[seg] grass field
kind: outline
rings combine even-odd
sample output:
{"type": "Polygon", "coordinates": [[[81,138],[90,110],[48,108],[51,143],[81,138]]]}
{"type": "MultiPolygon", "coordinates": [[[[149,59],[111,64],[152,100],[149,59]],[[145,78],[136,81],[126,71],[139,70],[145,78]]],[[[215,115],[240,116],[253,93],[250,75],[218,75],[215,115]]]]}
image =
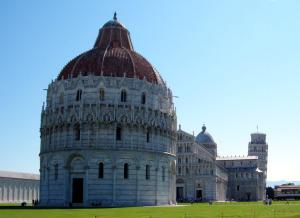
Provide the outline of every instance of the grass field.
{"type": "Polygon", "coordinates": [[[10,205],[0,205],[0,218],[96,218],[122,218],[174,218],[203,218],[205,217],[212,218],[216,217],[221,218],[266,218],[284,218],[288,217],[293,218],[300,218],[300,201],[287,203],[283,202],[276,202],[269,206],[264,206],[261,202],[249,203],[216,203],[212,205],[208,205],[207,203],[202,203],[181,205],[173,207],[138,207],[116,208],[102,208],[58,209],[42,209],[30,207],[23,208],[10,205]]]}

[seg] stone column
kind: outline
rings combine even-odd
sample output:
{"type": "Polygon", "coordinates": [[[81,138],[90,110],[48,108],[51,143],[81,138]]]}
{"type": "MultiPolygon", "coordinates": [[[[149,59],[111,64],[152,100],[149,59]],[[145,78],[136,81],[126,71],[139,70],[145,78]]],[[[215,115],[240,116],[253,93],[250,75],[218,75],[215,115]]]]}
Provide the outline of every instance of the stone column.
{"type": "Polygon", "coordinates": [[[71,190],[70,177],[69,170],[67,166],[65,166],[64,169],[63,173],[64,179],[64,202],[65,206],[68,206],[70,202],[70,188],[71,190]]]}
{"type": "Polygon", "coordinates": [[[136,168],[136,205],[140,204],[139,203],[139,173],[140,167],[139,163],[137,163],[136,168]]]}
{"type": "Polygon", "coordinates": [[[0,202],[3,202],[3,184],[1,180],[0,187],[0,202]]]}
{"type": "Polygon", "coordinates": [[[158,205],[158,177],[159,165],[157,160],[156,159],[155,174],[155,180],[156,178],[155,183],[155,205],[158,205]]]}
{"type": "Polygon", "coordinates": [[[113,178],[113,183],[112,190],[113,188],[112,192],[113,194],[112,199],[112,204],[115,204],[116,196],[116,174],[117,168],[115,159],[114,159],[112,164],[113,178]]]}
{"type": "MultiPolygon", "coordinates": [[[[84,200],[83,202],[85,206],[88,206],[89,203],[88,199],[89,200],[88,186],[89,176],[89,168],[90,168],[88,164],[85,168],[85,172],[84,185],[84,200]]],[[[86,159],[89,160],[89,157],[86,159]]]]}

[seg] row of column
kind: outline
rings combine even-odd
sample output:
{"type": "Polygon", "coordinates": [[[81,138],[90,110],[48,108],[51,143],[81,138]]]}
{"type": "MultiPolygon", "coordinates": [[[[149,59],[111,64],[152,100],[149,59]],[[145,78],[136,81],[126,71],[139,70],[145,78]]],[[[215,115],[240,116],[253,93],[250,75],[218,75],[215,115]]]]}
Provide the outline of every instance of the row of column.
{"type": "Polygon", "coordinates": [[[0,178],[0,201],[1,203],[5,203],[24,202],[22,201],[28,202],[32,202],[32,200],[37,200],[39,197],[39,181],[34,181],[36,180],[30,181],[25,181],[16,179],[15,181],[11,180],[12,179],[4,181],[6,180],[0,178]]]}

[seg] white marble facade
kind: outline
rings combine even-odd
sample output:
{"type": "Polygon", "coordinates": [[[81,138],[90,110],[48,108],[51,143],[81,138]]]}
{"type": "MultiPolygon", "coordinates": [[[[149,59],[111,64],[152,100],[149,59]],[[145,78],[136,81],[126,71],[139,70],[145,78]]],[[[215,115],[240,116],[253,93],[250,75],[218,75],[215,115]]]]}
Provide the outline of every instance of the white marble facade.
{"type": "Polygon", "coordinates": [[[216,164],[216,144],[208,142],[206,136],[205,139],[206,144],[196,140],[194,136],[184,131],[179,127],[178,133],[177,150],[177,178],[176,182],[177,200],[180,201],[225,201],[226,199],[228,176],[226,171],[223,167],[216,164]]]}
{"type": "Polygon", "coordinates": [[[39,198],[39,176],[35,174],[18,173],[14,172],[0,171],[0,203],[22,203],[20,202],[32,203],[32,200],[38,200],[39,198]]]}
{"type": "Polygon", "coordinates": [[[265,199],[265,194],[267,171],[268,146],[266,142],[266,135],[262,133],[255,133],[251,134],[251,140],[248,146],[248,156],[231,156],[221,157],[217,155],[217,145],[210,134],[206,131],[206,127],[203,125],[202,130],[196,137],[186,132],[179,128],[178,132],[177,151],[177,178],[176,182],[177,196],[177,201],[223,201],[227,200],[244,201],[256,201],[265,199]]]}
{"type": "MultiPolygon", "coordinates": [[[[115,40],[104,35],[116,32],[115,37],[121,37],[121,33],[129,34],[127,30],[115,19],[104,25],[97,40],[101,44],[90,51],[97,51],[101,52],[102,39],[108,40],[108,47],[112,46],[111,50],[105,49],[103,58],[97,57],[101,64],[97,65],[93,60],[88,60],[87,66],[95,65],[95,71],[99,67],[108,65],[109,69],[122,69],[132,58],[129,70],[133,68],[135,74],[141,69],[151,70],[152,75],[144,74],[144,78],[134,76],[130,78],[128,72],[120,76],[119,72],[103,73],[98,74],[92,71],[74,76],[62,77],[52,82],[48,87],[46,104],[42,110],[41,118],[40,187],[40,204],[48,206],[67,206],[71,205],[91,206],[95,205],[110,206],[151,205],[176,204],[176,198],[175,194],[176,168],[176,115],[172,99],[172,92],[167,87],[155,69],[150,65],[140,65],[141,61],[147,62],[132,51],[131,41],[123,38],[115,40]],[[121,61],[123,66],[115,66],[121,61]],[[122,42],[125,47],[118,47],[122,42]],[[115,59],[110,61],[111,56],[115,59]],[[154,83],[151,79],[156,79],[154,83]]],[[[73,68],[71,72],[75,75],[73,68]]]]}
{"type": "Polygon", "coordinates": [[[56,81],[50,84],[48,91],[47,107],[42,110],[41,139],[41,204],[52,205],[68,205],[72,200],[72,178],[83,178],[83,205],[97,204],[108,205],[144,205],[171,204],[175,203],[175,159],[176,145],[175,141],[176,133],[176,116],[173,108],[171,91],[166,88],[154,85],[142,80],[126,78],[118,78],[87,76],[65,81],[56,81]],[[124,103],[119,101],[121,92],[126,87],[128,101],[124,103]],[[147,92],[147,102],[144,106],[140,101],[141,94],[147,92]],[[105,89],[105,100],[99,101],[99,89],[105,89]],[[83,89],[81,101],[76,101],[76,92],[83,89]],[[103,178],[99,178],[99,163],[103,163],[103,178]],[[124,179],[124,166],[127,162],[128,166],[128,178],[124,179]],[[149,165],[149,178],[146,178],[146,165],[149,165]],[[76,138],[77,129],[80,125],[80,138],[76,138]],[[121,131],[120,139],[116,136],[118,127],[121,131]],[[167,99],[167,101],[159,102],[161,98],[167,99]],[[60,97],[63,93],[63,103],[60,97]]]}

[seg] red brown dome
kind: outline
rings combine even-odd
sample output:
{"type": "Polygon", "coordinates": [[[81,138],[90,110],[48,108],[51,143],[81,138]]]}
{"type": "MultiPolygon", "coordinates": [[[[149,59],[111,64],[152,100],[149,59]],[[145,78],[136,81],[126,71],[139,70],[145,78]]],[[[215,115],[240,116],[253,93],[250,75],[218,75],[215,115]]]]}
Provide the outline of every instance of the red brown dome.
{"type": "Polygon", "coordinates": [[[79,74],[84,75],[90,74],[100,76],[122,77],[137,78],[141,80],[145,79],[149,82],[156,84],[164,84],[163,80],[153,66],[142,56],[134,51],[130,37],[129,31],[118,21],[115,14],[114,19],[104,24],[100,30],[93,49],[83,53],[76,57],[67,64],[60,73],[57,80],[60,80],[77,77],[79,74]]]}

